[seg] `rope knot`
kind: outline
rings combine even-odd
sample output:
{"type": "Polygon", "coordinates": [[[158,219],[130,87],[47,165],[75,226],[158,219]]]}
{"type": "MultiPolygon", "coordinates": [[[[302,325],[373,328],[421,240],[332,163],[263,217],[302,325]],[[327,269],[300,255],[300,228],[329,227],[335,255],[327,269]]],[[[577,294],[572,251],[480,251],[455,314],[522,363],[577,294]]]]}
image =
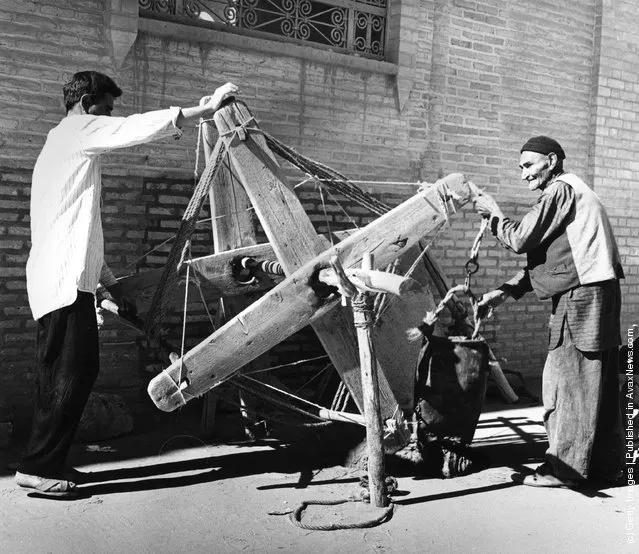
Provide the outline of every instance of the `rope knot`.
{"type": "Polygon", "coordinates": [[[233,128],[220,134],[220,136],[225,138],[230,136],[230,142],[233,143],[236,139],[240,141],[245,141],[247,138],[247,130],[257,131],[261,130],[257,127],[247,127],[251,123],[256,123],[255,117],[251,116],[246,120],[240,123],[233,128]]]}

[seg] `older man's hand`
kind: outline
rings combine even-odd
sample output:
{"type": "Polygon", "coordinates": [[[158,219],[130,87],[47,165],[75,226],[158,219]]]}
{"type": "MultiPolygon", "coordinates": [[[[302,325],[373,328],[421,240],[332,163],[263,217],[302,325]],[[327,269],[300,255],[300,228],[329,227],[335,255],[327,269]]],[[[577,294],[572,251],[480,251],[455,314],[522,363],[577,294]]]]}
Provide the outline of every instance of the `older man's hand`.
{"type": "Polygon", "coordinates": [[[477,317],[484,319],[490,317],[494,309],[500,305],[509,297],[508,293],[500,289],[495,289],[495,290],[485,293],[481,298],[477,304],[477,317]]]}
{"type": "Polygon", "coordinates": [[[494,199],[490,195],[485,193],[481,193],[480,195],[475,196],[474,200],[475,210],[483,217],[487,217],[496,216],[503,217],[503,213],[494,199]]]}

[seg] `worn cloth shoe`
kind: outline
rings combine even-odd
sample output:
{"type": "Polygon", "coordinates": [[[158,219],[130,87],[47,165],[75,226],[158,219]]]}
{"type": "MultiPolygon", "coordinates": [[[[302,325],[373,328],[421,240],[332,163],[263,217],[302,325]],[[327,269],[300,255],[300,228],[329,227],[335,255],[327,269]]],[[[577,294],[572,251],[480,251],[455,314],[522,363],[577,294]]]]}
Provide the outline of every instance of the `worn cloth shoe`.
{"type": "Polygon", "coordinates": [[[74,482],[61,478],[48,478],[17,472],[14,478],[15,483],[22,488],[32,493],[36,496],[63,498],[78,498],[78,493],[77,488],[74,482]]]}

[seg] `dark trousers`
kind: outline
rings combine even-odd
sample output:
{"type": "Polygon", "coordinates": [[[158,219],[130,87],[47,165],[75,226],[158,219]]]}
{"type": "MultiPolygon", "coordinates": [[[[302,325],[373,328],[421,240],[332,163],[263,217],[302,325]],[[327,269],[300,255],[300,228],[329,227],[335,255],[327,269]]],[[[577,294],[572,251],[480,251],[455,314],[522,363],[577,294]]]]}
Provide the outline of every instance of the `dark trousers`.
{"type": "Polygon", "coordinates": [[[26,452],[18,469],[19,472],[46,477],[61,477],[72,442],[90,393],[99,371],[99,353],[97,325],[93,294],[79,291],[78,296],[73,304],[47,314],[37,321],[35,386],[34,391],[34,407],[31,433],[26,452]]]}
{"type": "Polygon", "coordinates": [[[577,349],[572,341],[568,326],[564,325],[563,335],[559,346],[549,351],[543,373],[543,387],[544,421],[548,436],[549,446],[545,456],[557,477],[568,479],[582,479],[613,478],[622,467],[622,430],[619,405],[618,370],[618,347],[599,352],[583,352],[577,349]]]}

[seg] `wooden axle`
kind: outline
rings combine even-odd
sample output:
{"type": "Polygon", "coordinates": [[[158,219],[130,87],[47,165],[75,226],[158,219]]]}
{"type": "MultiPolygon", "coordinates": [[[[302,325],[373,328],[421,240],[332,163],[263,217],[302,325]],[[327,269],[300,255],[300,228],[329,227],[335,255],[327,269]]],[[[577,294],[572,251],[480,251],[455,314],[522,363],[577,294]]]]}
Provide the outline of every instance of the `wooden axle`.
{"type": "MultiPolygon", "coordinates": [[[[383,271],[351,268],[344,272],[346,279],[355,286],[358,291],[372,293],[387,293],[402,296],[409,292],[418,290],[423,286],[411,278],[383,271]]],[[[319,271],[318,279],[325,284],[337,287],[341,289],[344,285],[344,278],[336,273],[335,267],[330,269],[323,269],[319,271]]]]}

